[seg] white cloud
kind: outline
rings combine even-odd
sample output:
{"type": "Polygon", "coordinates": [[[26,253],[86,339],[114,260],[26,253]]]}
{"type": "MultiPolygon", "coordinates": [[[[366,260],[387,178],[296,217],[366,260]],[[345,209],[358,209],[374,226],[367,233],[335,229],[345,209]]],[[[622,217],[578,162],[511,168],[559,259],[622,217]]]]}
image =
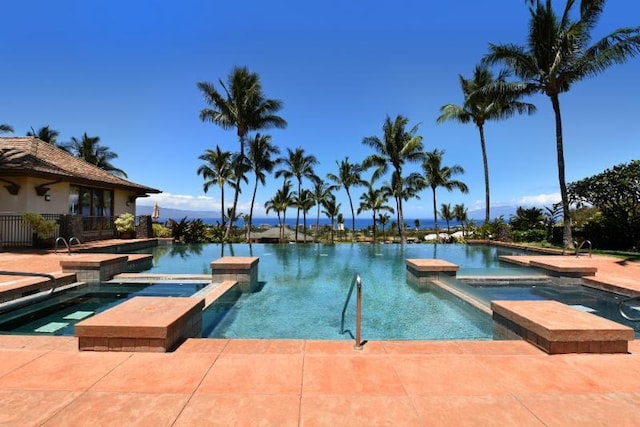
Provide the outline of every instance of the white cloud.
{"type": "MultiPolygon", "coordinates": [[[[138,199],[138,206],[153,206],[156,202],[162,208],[177,209],[191,211],[211,211],[219,215],[221,206],[220,200],[210,196],[202,195],[197,196],[166,193],[153,194],[146,198],[138,199]]],[[[237,208],[238,214],[248,214],[250,209],[250,202],[239,200],[237,208]]],[[[266,216],[264,212],[263,202],[256,200],[254,208],[254,215],[259,217],[266,216]]],[[[232,207],[232,200],[225,200],[225,209],[232,207]]]]}
{"type": "Polygon", "coordinates": [[[520,198],[515,200],[512,204],[527,206],[541,207],[545,206],[549,206],[553,204],[561,201],[561,197],[560,193],[553,193],[549,194],[544,194],[524,196],[520,198]]]}

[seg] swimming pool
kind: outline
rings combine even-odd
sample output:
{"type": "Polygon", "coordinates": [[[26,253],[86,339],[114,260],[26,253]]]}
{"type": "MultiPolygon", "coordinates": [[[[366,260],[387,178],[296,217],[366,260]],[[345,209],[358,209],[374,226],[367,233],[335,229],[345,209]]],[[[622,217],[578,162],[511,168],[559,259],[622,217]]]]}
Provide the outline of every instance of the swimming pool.
{"type": "Polygon", "coordinates": [[[163,283],[146,284],[136,283],[121,284],[107,283],[103,284],[95,283],[82,285],[55,293],[50,297],[26,305],[5,310],[0,315],[0,333],[12,334],[59,335],[73,336],[75,324],[84,319],[106,310],[130,298],[137,296],[162,296],[169,297],[190,296],[207,285],[203,283],[172,283],[163,283]]]}
{"type": "MultiPolygon", "coordinates": [[[[363,285],[362,339],[396,340],[493,339],[492,320],[488,315],[435,286],[423,288],[407,283],[405,258],[439,258],[458,264],[466,274],[518,275],[531,274],[531,270],[499,262],[498,255],[522,254],[515,250],[484,246],[419,244],[415,245],[377,245],[355,244],[321,245],[243,245],[180,245],[155,248],[147,252],[154,254],[154,266],[148,273],[204,273],[210,270],[210,262],[224,256],[259,256],[258,291],[253,293],[230,293],[203,312],[203,336],[226,338],[276,338],[351,339],[349,334],[339,335],[342,308],[354,273],[360,273],[363,285]]],[[[354,330],[354,304],[346,312],[346,327],[354,330]]]]}
{"type": "MultiPolygon", "coordinates": [[[[564,279],[560,280],[554,278],[507,285],[492,283],[485,283],[481,280],[472,284],[459,280],[443,278],[443,282],[482,302],[489,307],[492,300],[554,300],[583,311],[594,314],[630,327],[635,330],[635,337],[640,337],[640,322],[629,321],[620,314],[619,303],[628,297],[609,292],[584,286],[579,278],[568,281],[564,279]]],[[[632,305],[626,308],[637,313],[639,306],[632,305]]]]}

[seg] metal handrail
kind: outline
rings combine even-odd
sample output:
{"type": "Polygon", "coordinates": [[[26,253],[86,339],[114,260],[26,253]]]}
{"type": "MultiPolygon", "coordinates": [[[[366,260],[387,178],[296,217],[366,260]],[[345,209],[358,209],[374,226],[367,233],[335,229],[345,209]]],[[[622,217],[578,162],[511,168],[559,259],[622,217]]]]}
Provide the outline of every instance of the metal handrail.
{"type": "Polygon", "coordinates": [[[344,329],[345,319],[345,315],[354,287],[357,287],[356,298],[356,331],[354,348],[360,350],[363,348],[363,343],[361,339],[361,322],[362,300],[362,287],[360,275],[356,273],[353,278],[345,301],[341,315],[341,326],[340,335],[348,331],[344,329]]]}
{"type": "Polygon", "coordinates": [[[630,321],[636,322],[640,321],[640,317],[634,317],[630,316],[624,312],[623,307],[625,304],[631,301],[636,300],[640,301],[640,295],[632,297],[628,298],[627,298],[619,302],[618,307],[620,313],[622,317],[630,321]]]}
{"type": "Polygon", "coordinates": [[[27,272],[5,271],[0,271],[0,275],[11,276],[34,277],[45,277],[49,279],[53,282],[53,285],[48,292],[30,295],[14,300],[7,301],[0,304],[0,313],[4,312],[11,309],[25,305],[31,302],[45,298],[54,293],[56,288],[56,278],[52,274],[27,272]]]}
{"type": "Polygon", "coordinates": [[[588,244],[589,250],[588,254],[590,258],[591,257],[592,249],[592,245],[590,241],[591,240],[584,240],[578,245],[577,241],[574,241],[575,252],[575,256],[578,257],[580,252],[580,249],[585,245],[583,244],[588,244]]]}
{"type": "Polygon", "coordinates": [[[73,236],[69,239],[68,243],[67,241],[64,237],[60,237],[56,238],[54,248],[54,253],[58,254],[57,253],[58,247],[58,241],[62,241],[67,249],[69,255],[71,255],[71,246],[74,241],[75,241],[77,245],[81,245],[80,241],[77,237],[73,236]]]}

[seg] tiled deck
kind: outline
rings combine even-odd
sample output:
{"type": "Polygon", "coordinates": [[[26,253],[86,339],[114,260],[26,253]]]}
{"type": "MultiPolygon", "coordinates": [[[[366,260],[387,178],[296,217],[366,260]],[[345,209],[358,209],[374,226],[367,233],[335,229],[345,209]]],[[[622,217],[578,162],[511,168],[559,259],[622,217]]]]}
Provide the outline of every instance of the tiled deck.
{"type": "MultiPolygon", "coordinates": [[[[0,425],[37,425],[208,425],[347,426],[370,425],[515,425],[519,426],[590,425],[640,425],[640,341],[629,342],[629,354],[581,354],[549,355],[522,341],[368,342],[362,351],[353,350],[351,342],[290,340],[231,340],[189,339],[173,353],[79,352],[76,337],[33,337],[0,335],[0,425]]],[[[637,264],[593,259],[599,266],[594,279],[622,278],[636,284],[639,268],[637,264]]],[[[55,272],[57,262],[44,255],[36,258],[0,252],[0,267],[9,264],[13,270],[32,267],[41,272],[55,272]]]]}
{"type": "Polygon", "coordinates": [[[229,425],[320,426],[395,425],[410,426],[441,425],[511,425],[524,426],[583,425],[640,425],[640,344],[632,341],[630,354],[604,355],[548,355],[521,341],[457,342],[369,342],[362,351],[353,350],[351,342],[288,340],[227,340],[193,339],[186,341],[175,353],[112,353],[78,352],[75,338],[35,338],[3,336],[0,340],[0,394],[3,404],[0,410],[0,423],[4,425],[145,425],[154,426],[229,425]]]}

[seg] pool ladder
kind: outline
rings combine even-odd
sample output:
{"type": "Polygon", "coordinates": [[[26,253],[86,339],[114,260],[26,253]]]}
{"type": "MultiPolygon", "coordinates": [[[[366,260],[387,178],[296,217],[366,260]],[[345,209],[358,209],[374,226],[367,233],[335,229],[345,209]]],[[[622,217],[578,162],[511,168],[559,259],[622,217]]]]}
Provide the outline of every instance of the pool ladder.
{"type": "Polygon", "coordinates": [[[356,288],[356,331],[354,348],[358,350],[362,350],[364,342],[361,339],[361,323],[362,301],[362,285],[360,276],[357,272],[353,277],[343,308],[341,316],[341,325],[340,334],[343,334],[347,332],[352,333],[344,328],[345,320],[345,316],[349,301],[353,293],[354,287],[356,288]]]}
{"type": "Polygon", "coordinates": [[[7,271],[0,271],[0,275],[30,277],[45,277],[52,281],[52,287],[47,291],[45,291],[34,294],[27,295],[17,299],[0,303],[0,313],[2,313],[46,298],[53,294],[56,290],[56,278],[52,274],[44,273],[25,272],[7,271]]]}
{"type": "Polygon", "coordinates": [[[618,307],[620,313],[622,317],[630,321],[636,322],[640,322],[640,317],[631,316],[626,313],[625,314],[624,307],[625,305],[630,302],[635,301],[636,303],[640,303],[640,295],[624,299],[623,300],[619,302],[618,307]]]}
{"type": "Polygon", "coordinates": [[[589,249],[588,253],[589,257],[591,257],[592,249],[592,245],[590,241],[591,240],[585,240],[580,243],[579,245],[577,241],[574,241],[575,252],[575,256],[578,257],[581,249],[586,244],[588,245],[588,249],[589,249]]]}
{"type": "Polygon", "coordinates": [[[70,238],[68,242],[67,241],[64,237],[60,237],[56,238],[55,242],[54,253],[58,254],[57,253],[58,247],[58,243],[61,241],[67,249],[69,255],[71,255],[71,246],[75,240],[77,245],[80,245],[81,243],[79,239],[74,236],[70,238]]]}

